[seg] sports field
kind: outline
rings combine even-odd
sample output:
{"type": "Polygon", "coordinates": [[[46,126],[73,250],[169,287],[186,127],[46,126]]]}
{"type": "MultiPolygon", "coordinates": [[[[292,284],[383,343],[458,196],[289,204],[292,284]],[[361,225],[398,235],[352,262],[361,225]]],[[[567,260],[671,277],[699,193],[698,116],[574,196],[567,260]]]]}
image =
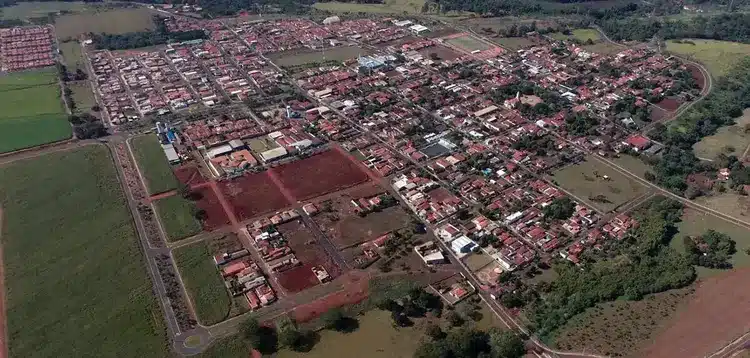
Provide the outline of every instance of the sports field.
{"type": "Polygon", "coordinates": [[[16,162],[0,169],[0,198],[4,216],[2,234],[7,301],[9,357],[166,357],[170,355],[162,315],[155,299],[129,211],[109,152],[104,146],[96,145],[16,162]]]}
{"type": "Polygon", "coordinates": [[[66,139],[71,137],[72,133],[60,96],[60,89],[58,85],[55,71],[51,69],[40,70],[0,75],[0,131],[0,153],[36,146],[66,139]]]}
{"type": "Polygon", "coordinates": [[[146,182],[147,190],[150,194],[157,194],[178,188],[178,182],[155,135],[145,135],[133,139],[131,143],[132,150],[141,174],[146,182]]]}
{"type": "Polygon", "coordinates": [[[750,44],[744,44],[733,42],[710,40],[688,39],[678,43],[672,40],[666,42],[667,50],[674,53],[685,56],[705,65],[713,77],[720,77],[726,74],[734,65],[738,60],[746,56],[750,55],[750,44]]]}
{"type": "Polygon", "coordinates": [[[369,13],[414,14],[421,13],[426,1],[424,0],[385,0],[383,4],[364,4],[344,2],[338,2],[334,1],[330,2],[318,2],[313,6],[317,9],[334,12],[348,12],[353,13],[360,12],[369,13]]]}
{"type": "Polygon", "coordinates": [[[460,36],[452,38],[445,39],[445,42],[453,46],[458,47],[467,51],[471,52],[479,50],[480,51],[486,50],[490,48],[486,43],[472,36],[467,34],[467,35],[460,36]]]}
{"type": "Polygon", "coordinates": [[[200,323],[204,325],[213,325],[226,319],[230,312],[231,304],[230,298],[219,273],[213,262],[207,246],[203,241],[192,245],[177,248],[173,251],[174,259],[194,307],[200,323]]]}
{"type": "Polygon", "coordinates": [[[134,8],[132,9],[115,9],[104,11],[65,15],[58,17],[55,22],[55,26],[58,38],[62,39],[73,38],[90,33],[97,33],[120,34],[130,32],[151,30],[155,28],[152,18],[153,13],[145,8],[134,8]]]}
{"type": "Polygon", "coordinates": [[[194,203],[178,195],[174,195],[155,202],[156,208],[158,214],[169,241],[176,241],[197,234],[201,231],[201,223],[194,217],[193,213],[197,208],[194,203]]]}

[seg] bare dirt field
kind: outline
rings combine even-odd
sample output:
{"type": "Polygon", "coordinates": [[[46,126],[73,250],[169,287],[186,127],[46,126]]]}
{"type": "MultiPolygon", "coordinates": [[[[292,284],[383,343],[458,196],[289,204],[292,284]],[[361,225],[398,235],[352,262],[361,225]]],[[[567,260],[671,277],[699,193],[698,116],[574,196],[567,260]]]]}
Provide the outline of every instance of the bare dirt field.
{"type": "Polygon", "coordinates": [[[673,98],[664,98],[663,100],[656,104],[659,107],[667,111],[672,112],[679,108],[681,104],[681,102],[673,98]]]}
{"type": "Polygon", "coordinates": [[[245,220],[261,214],[278,210],[290,205],[284,196],[270,178],[266,172],[250,174],[228,181],[223,181],[218,183],[221,191],[225,196],[229,202],[236,216],[241,220],[245,220]]]}
{"type": "Polygon", "coordinates": [[[211,231],[231,223],[219,200],[216,193],[212,189],[211,187],[203,187],[195,190],[196,195],[201,198],[196,202],[196,206],[200,209],[205,210],[206,218],[202,223],[204,231],[211,231]]]}
{"type": "Polygon", "coordinates": [[[369,177],[358,165],[336,150],[330,150],[325,152],[271,169],[279,178],[282,183],[297,200],[303,200],[347,188],[366,181],[369,177]]]}
{"type": "Polygon", "coordinates": [[[663,119],[668,117],[669,113],[665,110],[657,106],[653,105],[652,104],[651,109],[650,118],[652,122],[657,122],[662,120],[663,119]]]}
{"type": "Polygon", "coordinates": [[[697,285],[693,298],[676,313],[675,318],[663,332],[655,338],[653,343],[636,356],[642,357],[675,358],[701,357],[711,354],[744,334],[750,330],[750,290],[746,290],[747,284],[750,280],[750,269],[740,269],[700,281],[697,285]]]}
{"type": "Polygon", "coordinates": [[[323,266],[331,277],[332,280],[341,274],[341,270],[326,253],[322,247],[316,242],[313,234],[301,220],[296,220],[278,226],[277,229],[288,242],[289,246],[300,261],[302,265],[277,275],[279,283],[289,292],[299,292],[319,284],[320,282],[312,271],[312,267],[319,266],[323,266]]]}
{"type": "Polygon", "coordinates": [[[447,47],[440,45],[428,47],[418,51],[424,56],[429,57],[433,53],[437,54],[438,59],[443,60],[449,61],[461,57],[461,54],[447,47]]]}
{"type": "Polygon", "coordinates": [[[173,170],[175,175],[179,182],[189,186],[197,185],[205,182],[205,178],[201,174],[197,167],[191,164],[181,165],[173,170]]]}
{"type": "Polygon", "coordinates": [[[696,66],[692,64],[688,64],[687,66],[698,85],[702,91],[705,86],[706,80],[705,76],[701,70],[696,66]]]}

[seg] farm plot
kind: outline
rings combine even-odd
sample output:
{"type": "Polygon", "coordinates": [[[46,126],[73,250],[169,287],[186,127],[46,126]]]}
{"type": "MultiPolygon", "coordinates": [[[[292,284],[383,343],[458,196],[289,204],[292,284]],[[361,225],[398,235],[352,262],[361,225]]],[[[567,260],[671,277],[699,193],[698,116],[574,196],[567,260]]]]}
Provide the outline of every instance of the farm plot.
{"type": "Polygon", "coordinates": [[[750,45],[746,44],[725,41],[709,40],[688,39],[677,42],[671,40],[666,43],[667,51],[688,57],[705,65],[712,76],[716,77],[720,77],[724,75],[742,58],[750,54],[750,45]]]}
{"type": "Polygon", "coordinates": [[[468,34],[463,34],[453,37],[445,38],[444,41],[449,44],[456,47],[463,49],[469,52],[478,51],[482,51],[490,49],[490,46],[484,42],[468,34]]]}
{"type": "Polygon", "coordinates": [[[735,155],[741,158],[745,156],[745,151],[750,145],[750,109],[745,109],[742,116],[738,119],[734,125],[720,127],[715,134],[704,138],[692,147],[697,157],[702,158],[713,159],[721,153],[728,155],[735,155]]]}
{"type": "Polygon", "coordinates": [[[196,219],[195,214],[197,210],[197,206],[192,202],[178,195],[175,195],[155,201],[155,204],[158,215],[170,242],[176,241],[196,234],[201,231],[201,222],[196,219]]]}
{"type": "Polygon", "coordinates": [[[622,175],[613,169],[600,163],[596,160],[590,158],[583,162],[566,167],[554,173],[553,178],[559,185],[590,205],[605,212],[609,212],[647,192],[647,188],[636,181],[622,175]]]}
{"type": "Polygon", "coordinates": [[[248,174],[230,181],[223,181],[219,183],[220,190],[229,202],[235,215],[241,220],[245,220],[261,214],[278,210],[291,205],[270,178],[267,172],[248,174]]]}
{"type": "Polygon", "coordinates": [[[19,2],[12,6],[3,8],[0,14],[2,19],[18,19],[22,20],[26,19],[47,17],[49,13],[56,13],[61,11],[72,12],[79,12],[96,9],[99,5],[94,3],[74,2],[35,2],[19,2]]]}
{"type": "Polygon", "coordinates": [[[23,149],[66,139],[71,137],[72,130],[67,118],[60,96],[60,90],[54,70],[48,70],[31,71],[7,74],[0,76],[0,108],[0,153],[23,149]]]}
{"type": "Polygon", "coordinates": [[[289,292],[299,292],[314,286],[320,283],[315,274],[313,273],[312,268],[316,266],[323,266],[331,277],[331,279],[339,276],[341,270],[324,251],[320,244],[316,243],[313,235],[309,228],[300,221],[291,221],[277,227],[278,231],[287,240],[290,247],[302,264],[301,265],[277,275],[279,283],[289,292]]]}
{"type": "Polygon", "coordinates": [[[116,9],[104,11],[58,16],[55,21],[55,27],[58,38],[62,39],[73,38],[90,33],[122,34],[130,32],[154,30],[155,26],[152,17],[154,14],[145,8],[132,8],[130,9],[116,9]]]}
{"type": "Polygon", "coordinates": [[[145,357],[165,357],[169,355],[162,315],[154,297],[129,211],[112,160],[104,146],[97,145],[43,156],[30,160],[16,162],[0,170],[0,198],[4,216],[2,234],[7,295],[7,318],[9,342],[9,356],[20,357],[132,356],[145,357]]]}
{"type": "Polygon", "coordinates": [[[212,260],[211,254],[206,243],[200,242],[191,245],[178,248],[173,251],[174,259],[196,312],[199,322],[204,325],[212,325],[222,321],[228,317],[232,303],[221,276],[212,260]]]}
{"type": "Polygon", "coordinates": [[[271,170],[278,175],[283,184],[297,200],[307,199],[347,188],[366,181],[368,177],[359,166],[337,150],[331,150],[300,160],[282,165],[271,170]]]}
{"type": "Polygon", "coordinates": [[[391,14],[416,14],[421,13],[426,0],[386,0],[381,4],[365,4],[345,2],[321,2],[315,3],[314,8],[321,10],[335,12],[358,13],[356,12],[391,14]]]}
{"type": "Polygon", "coordinates": [[[144,178],[149,194],[156,194],[176,189],[179,184],[156,137],[152,135],[135,137],[132,141],[132,149],[141,174],[144,178]]]}
{"type": "Polygon", "coordinates": [[[328,61],[337,61],[341,62],[352,59],[356,59],[360,55],[366,55],[370,52],[354,45],[347,47],[340,47],[327,50],[310,52],[306,51],[293,51],[277,53],[269,56],[273,62],[282,67],[286,67],[302,65],[309,63],[318,63],[328,61]]]}

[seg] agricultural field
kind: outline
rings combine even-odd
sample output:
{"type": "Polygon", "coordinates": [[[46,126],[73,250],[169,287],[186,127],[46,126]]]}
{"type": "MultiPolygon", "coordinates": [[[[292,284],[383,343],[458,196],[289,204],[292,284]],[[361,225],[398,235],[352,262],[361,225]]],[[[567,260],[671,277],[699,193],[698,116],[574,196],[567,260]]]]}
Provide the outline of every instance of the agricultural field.
{"type": "MultiPolygon", "coordinates": [[[[679,252],[685,252],[683,238],[686,236],[697,236],[703,234],[710,229],[727,234],[736,242],[737,251],[733,256],[730,261],[736,269],[750,266],[750,256],[744,251],[750,247],[750,232],[746,229],[728,222],[722,219],[687,208],[684,210],[682,221],[677,224],[678,232],[669,244],[679,252]]],[[[697,270],[699,277],[705,277],[725,272],[725,270],[698,267],[697,270]]]]}
{"type": "Polygon", "coordinates": [[[60,95],[60,88],[58,84],[55,70],[51,69],[6,74],[0,77],[0,91],[2,95],[0,102],[0,153],[22,149],[67,139],[71,137],[72,132],[60,95]]]}
{"type": "Polygon", "coordinates": [[[466,26],[470,27],[481,33],[484,29],[488,29],[492,32],[496,32],[507,29],[514,25],[531,25],[532,23],[536,23],[538,28],[545,28],[556,25],[557,18],[553,17],[546,17],[542,19],[530,18],[525,18],[510,16],[503,17],[477,17],[460,20],[460,24],[466,26]]]}
{"type": "Polygon", "coordinates": [[[178,185],[178,182],[155,135],[145,135],[134,138],[131,143],[132,150],[141,174],[145,181],[148,193],[152,195],[176,189],[178,185]]]}
{"type": "Polygon", "coordinates": [[[246,220],[261,214],[278,210],[291,205],[280,191],[268,174],[268,172],[247,174],[241,177],[228,181],[223,181],[219,183],[220,190],[227,199],[235,214],[239,220],[246,220]]]}
{"type": "Polygon", "coordinates": [[[370,52],[355,46],[351,46],[347,47],[339,47],[323,51],[306,52],[295,51],[283,52],[269,56],[273,62],[282,67],[298,66],[310,63],[318,63],[328,61],[337,61],[341,62],[352,59],[356,59],[360,55],[366,55],[370,52]]]}
{"type": "Polygon", "coordinates": [[[470,35],[466,34],[465,35],[451,38],[446,38],[444,42],[451,45],[465,50],[469,52],[477,51],[483,51],[489,49],[490,47],[487,43],[470,35]]]}
{"type": "Polygon", "coordinates": [[[625,48],[609,42],[602,40],[598,40],[600,41],[595,41],[595,43],[591,45],[586,45],[582,46],[583,49],[589,52],[606,55],[611,55],[616,54],[624,50],[625,48]]]}
{"type": "Polygon", "coordinates": [[[590,205],[605,212],[611,211],[631,200],[647,192],[647,188],[636,181],[625,176],[594,159],[589,158],[589,160],[563,168],[553,174],[553,180],[559,185],[590,205]]]}
{"type": "Polygon", "coordinates": [[[194,213],[198,207],[192,202],[178,195],[174,195],[166,198],[160,199],[155,202],[156,209],[162,225],[167,235],[168,241],[173,242],[197,234],[201,231],[201,223],[195,218],[194,213]]]}
{"type": "Polygon", "coordinates": [[[26,19],[47,17],[49,13],[56,13],[62,11],[74,13],[93,10],[99,7],[97,3],[74,2],[19,2],[12,6],[7,7],[3,7],[0,16],[3,20],[16,19],[22,20],[26,19]]]}
{"type": "Polygon", "coordinates": [[[213,261],[207,245],[203,241],[173,250],[174,259],[189,295],[199,321],[202,325],[212,325],[222,321],[228,317],[232,303],[223,281],[213,261]]]}
{"type": "Polygon", "coordinates": [[[676,54],[685,56],[705,65],[712,76],[716,78],[723,76],[731,69],[738,60],[750,54],[750,45],[732,42],[712,40],[689,39],[679,44],[673,40],[665,42],[667,50],[676,54]]]}
{"type": "Polygon", "coordinates": [[[9,356],[21,357],[130,356],[159,358],[169,356],[162,314],[155,299],[125,197],[118,180],[112,159],[104,146],[96,145],[56,153],[14,163],[0,169],[0,187],[12,189],[0,191],[0,201],[3,207],[2,239],[7,293],[7,319],[9,342],[9,356]]]}
{"type": "Polygon", "coordinates": [[[411,14],[417,14],[421,13],[426,1],[424,0],[386,0],[381,4],[365,4],[341,2],[319,2],[314,5],[314,8],[321,10],[335,12],[345,12],[354,13],[359,12],[370,13],[393,14],[403,15],[404,13],[411,14]]]}
{"type": "Polygon", "coordinates": [[[620,300],[599,304],[572,318],[560,331],[555,339],[554,346],[567,351],[582,351],[606,355],[631,356],[645,344],[651,341],[669,322],[676,314],[680,305],[690,300],[692,292],[692,288],[687,288],[650,295],[638,301],[620,300]]]}
{"type": "Polygon", "coordinates": [[[727,155],[734,155],[739,158],[743,158],[747,149],[750,144],[750,109],[746,109],[741,117],[739,117],[734,125],[720,127],[715,134],[704,138],[693,146],[694,151],[696,156],[700,158],[715,159],[717,155],[723,153],[727,155]]]}
{"type": "Polygon", "coordinates": [[[124,8],[104,11],[65,15],[58,17],[55,22],[55,26],[58,38],[63,39],[73,38],[93,32],[97,33],[120,34],[129,32],[154,30],[155,26],[152,19],[153,13],[145,8],[124,8]]]}
{"type": "Polygon", "coordinates": [[[584,29],[576,29],[572,30],[570,35],[566,35],[562,33],[554,33],[550,35],[552,37],[558,40],[564,40],[575,39],[583,43],[589,40],[594,41],[594,42],[599,41],[601,37],[598,31],[594,29],[582,28],[584,29]]]}
{"type": "Polygon", "coordinates": [[[281,182],[297,200],[302,200],[344,189],[366,181],[368,177],[359,166],[337,150],[330,150],[319,154],[270,169],[278,176],[281,182]],[[331,176],[332,171],[338,175],[331,176]]]}

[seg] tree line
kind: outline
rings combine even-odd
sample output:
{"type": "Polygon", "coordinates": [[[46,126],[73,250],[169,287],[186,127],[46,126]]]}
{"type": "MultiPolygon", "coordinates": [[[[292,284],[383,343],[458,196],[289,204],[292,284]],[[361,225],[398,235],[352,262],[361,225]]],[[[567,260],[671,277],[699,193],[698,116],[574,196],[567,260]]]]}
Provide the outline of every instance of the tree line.
{"type": "Polygon", "coordinates": [[[647,41],[656,36],[663,39],[695,38],[721,40],[750,43],[750,14],[744,13],[722,13],[714,15],[700,15],[684,19],[665,19],[642,17],[632,17],[625,19],[607,19],[596,22],[608,36],[615,41],[624,40],[647,41]]]}
{"type": "Polygon", "coordinates": [[[206,32],[202,30],[194,30],[175,32],[170,32],[164,22],[164,17],[154,15],[153,20],[156,24],[156,29],[152,31],[131,32],[122,34],[90,34],[93,43],[97,49],[119,50],[124,49],[129,49],[153,46],[166,44],[170,42],[180,42],[207,38],[206,32]]]}

